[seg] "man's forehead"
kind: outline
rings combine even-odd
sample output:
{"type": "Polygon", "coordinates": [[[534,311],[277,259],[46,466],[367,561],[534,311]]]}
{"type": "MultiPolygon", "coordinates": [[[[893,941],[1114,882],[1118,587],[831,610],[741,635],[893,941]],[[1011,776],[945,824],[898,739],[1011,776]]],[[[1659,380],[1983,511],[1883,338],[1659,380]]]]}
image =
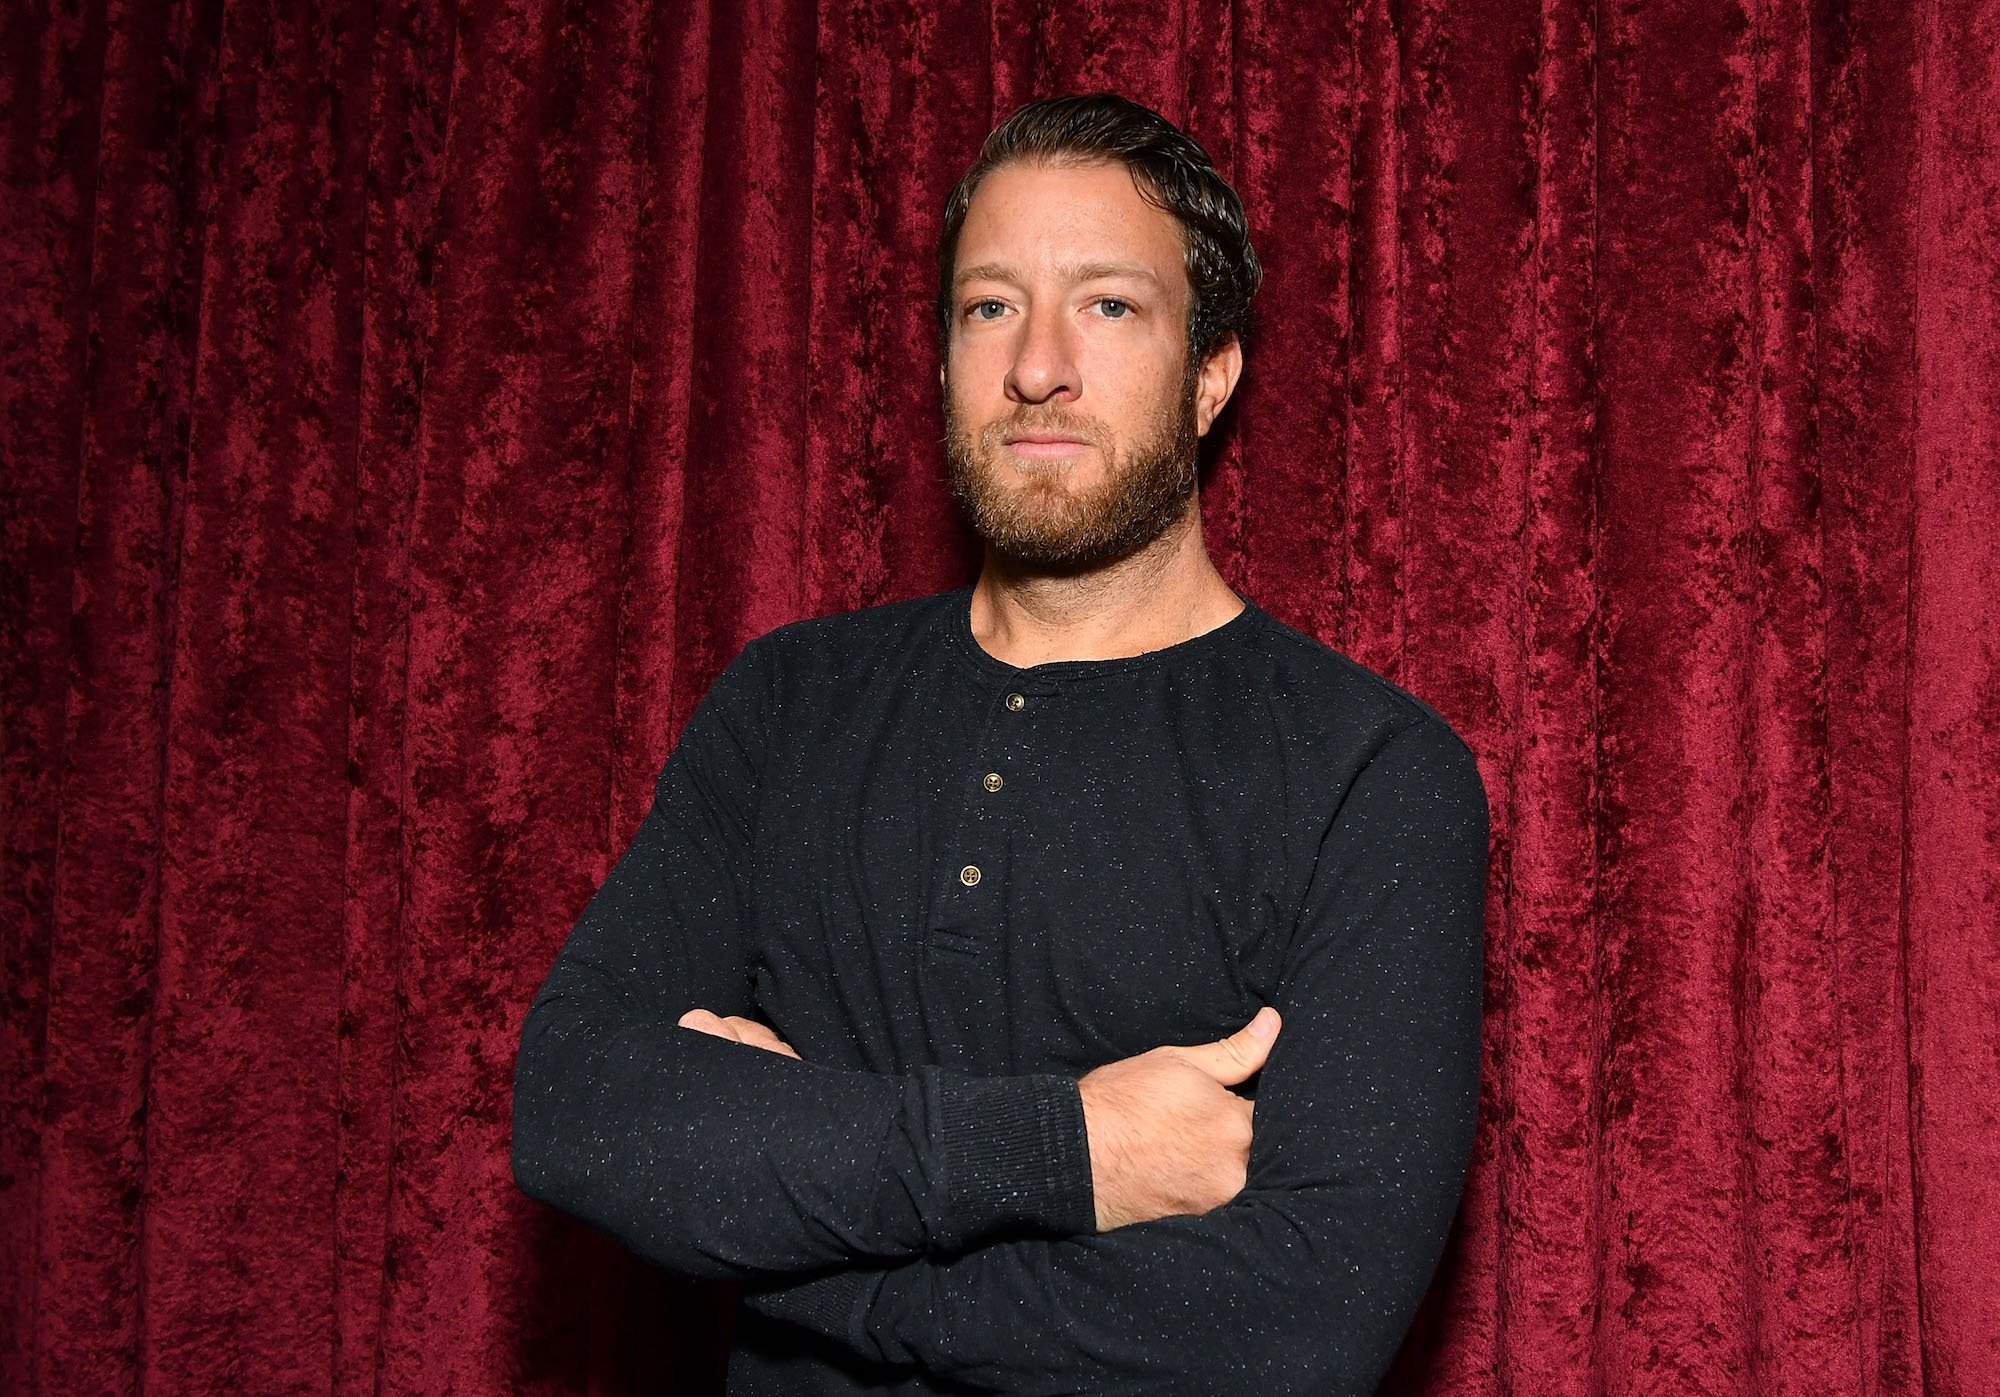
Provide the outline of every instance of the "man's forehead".
{"type": "Polygon", "coordinates": [[[1185,237],[1178,221],[1142,190],[1136,171],[1116,160],[1029,159],[1007,162],[995,168],[977,188],[967,212],[952,289],[978,279],[1022,284],[1045,274],[1069,285],[1101,278],[1127,276],[1170,291],[1174,268],[1184,269],[1185,237]]]}

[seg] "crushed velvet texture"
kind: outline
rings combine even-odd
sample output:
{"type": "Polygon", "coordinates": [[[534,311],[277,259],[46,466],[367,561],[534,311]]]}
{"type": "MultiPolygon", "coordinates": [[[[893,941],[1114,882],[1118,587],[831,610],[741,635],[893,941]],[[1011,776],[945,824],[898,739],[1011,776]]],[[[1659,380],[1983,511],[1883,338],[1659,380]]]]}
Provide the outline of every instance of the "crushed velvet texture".
{"type": "Polygon", "coordinates": [[[1494,805],[1485,1112],[1471,1181],[1444,1265],[1389,1385],[1395,1392],[1969,1394],[2000,1390],[2000,528],[2000,0],[1594,4],[1588,0],[909,3],[845,0],[235,4],[25,0],[0,17],[0,528],[0,829],[0,1387],[9,1392],[715,1392],[731,1297],[657,1276],[513,1187],[506,1143],[520,1017],[569,925],[640,819],[661,759],[707,683],[746,638],[782,621],[961,584],[976,561],[942,486],[928,265],[942,199],[992,123],[1030,95],[1112,85],[1189,124],[1242,192],[1269,273],[1257,343],[1202,498],[1220,569],[1268,609],[1427,697],[1478,751],[1494,805]]]}

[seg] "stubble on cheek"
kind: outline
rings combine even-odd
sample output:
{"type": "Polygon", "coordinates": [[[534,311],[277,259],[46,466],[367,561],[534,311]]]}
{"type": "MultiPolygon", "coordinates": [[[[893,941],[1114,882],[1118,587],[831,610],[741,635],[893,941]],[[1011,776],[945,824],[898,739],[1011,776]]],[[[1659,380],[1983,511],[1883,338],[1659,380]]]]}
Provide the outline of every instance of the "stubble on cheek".
{"type": "Polygon", "coordinates": [[[1144,438],[1128,452],[1119,452],[1098,423],[1052,410],[1012,414],[973,432],[962,422],[948,387],[944,403],[950,490],[976,533],[999,551],[1044,568],[1077,570],[1104,565],[1145,547],[1184,515],[1195,484],[1194,372],[1183,374],[1178,394],[1148,419],[1144,438]],[[1087,435],[1096,449],[1098,475],[1089,486],[1077,486],[1077,464],[1015,464],[1001,438],[1020,425],[1087,435]]]}

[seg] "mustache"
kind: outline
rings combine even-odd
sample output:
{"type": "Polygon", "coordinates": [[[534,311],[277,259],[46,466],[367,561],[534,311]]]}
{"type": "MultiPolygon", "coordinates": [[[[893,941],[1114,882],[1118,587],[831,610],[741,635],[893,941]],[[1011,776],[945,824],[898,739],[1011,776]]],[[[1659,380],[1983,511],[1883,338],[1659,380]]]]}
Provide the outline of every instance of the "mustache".
{"type": "Polygon", "coordinates": [[[1011,435],[1035,432],[1057,433],[1076,436],[1094,444],[1102,444],[1104,437],[1102,425],[1090,418],[1064,413],[1025,414],[1017,413],[989,424],[981,435],[997,442],[1011,435]]]}

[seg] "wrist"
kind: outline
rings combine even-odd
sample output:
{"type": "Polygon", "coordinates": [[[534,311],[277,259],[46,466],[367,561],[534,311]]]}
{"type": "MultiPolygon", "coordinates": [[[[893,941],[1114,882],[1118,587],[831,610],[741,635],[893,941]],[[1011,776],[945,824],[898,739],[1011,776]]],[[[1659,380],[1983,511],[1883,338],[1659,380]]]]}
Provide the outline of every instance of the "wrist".
{"type": "Polygon", "coordinates": [[[1119,1171],[1123,1149],[1117,1126],[1117,1115],[1109,1098],[1114,1090],[1087,1076],[1078,1082],[1078,1093],[1084,1124],[1084,1132],[1092,1184],[1092,1201],[1096,1230],[1101,1233],[1112,1230],[1126,1222],[1120,1202],[1119,1171]]]}

